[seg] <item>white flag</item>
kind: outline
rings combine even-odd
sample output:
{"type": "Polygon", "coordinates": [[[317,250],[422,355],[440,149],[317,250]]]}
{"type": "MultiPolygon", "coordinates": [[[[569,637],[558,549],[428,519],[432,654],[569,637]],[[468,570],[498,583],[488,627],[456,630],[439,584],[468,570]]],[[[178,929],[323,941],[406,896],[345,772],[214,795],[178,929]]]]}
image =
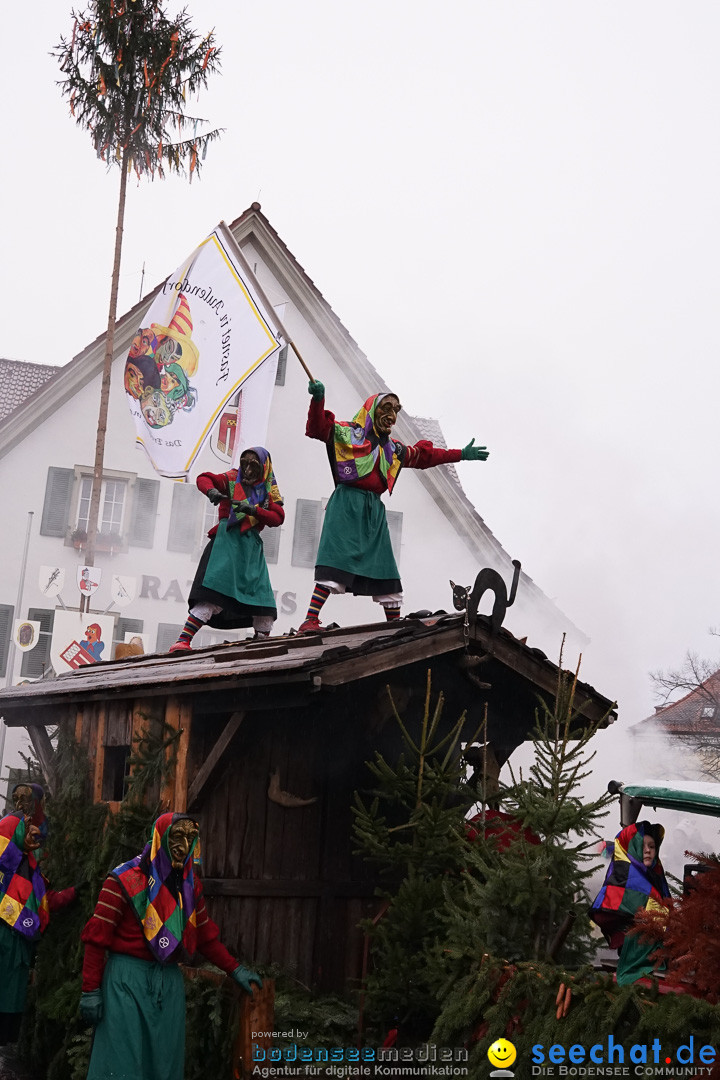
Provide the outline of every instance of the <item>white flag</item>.
{"type": "Polygon", "coordinates": [[[254,445],[264,441],[281,336],[271,310],[261,299],[229,230],[220,224],[166,283],[150,308],[130,348],[125,366],[124,385],[137,432],[137,441],[145,448],[157,473],[176,479],[185,478],[215,423],[224,415],[226,405],[241,389],[252,398],[257,424],[251,425],[254,445]],[[262,387],[257,395],[250,391],[253,381],[262,387]]]}

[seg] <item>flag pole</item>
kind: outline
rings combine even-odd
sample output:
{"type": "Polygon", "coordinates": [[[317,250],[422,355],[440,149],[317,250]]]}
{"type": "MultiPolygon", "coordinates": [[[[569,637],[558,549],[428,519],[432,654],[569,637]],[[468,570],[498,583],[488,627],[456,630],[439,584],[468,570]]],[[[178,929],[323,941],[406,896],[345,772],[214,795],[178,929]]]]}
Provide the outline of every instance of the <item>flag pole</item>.
{"type": "Polygon", "coordinates": [[[231,244],[237,259],[245,273],[252,279],[254,287],[263,303],[273,318],[287,344],[292,347],[299,362],[310,380],[315,381],[311,372],[305,363],[297,346],[287,333],[282,322],[278,316],[258,280],[249,265],[238,244],[224,220],[222,220],[219,227],[223,230],[226,238],[231,244]]]}

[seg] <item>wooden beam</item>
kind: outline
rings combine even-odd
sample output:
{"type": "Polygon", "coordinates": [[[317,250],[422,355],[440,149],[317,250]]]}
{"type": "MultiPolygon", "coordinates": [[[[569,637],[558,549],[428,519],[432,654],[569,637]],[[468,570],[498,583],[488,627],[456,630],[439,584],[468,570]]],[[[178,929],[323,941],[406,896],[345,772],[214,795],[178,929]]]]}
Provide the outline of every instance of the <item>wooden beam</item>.
{"type": "Polygon", "coordinates": [[[203,878],[203,892],[209,896],[224,896],[265,898],[276,897],[295,898],[328,896],[338,898],[368,898],[376,895],[376,888],[374,884],[365,882],[286,879],[277,879],[203,878]]]}
{"type": "Polygon", "coordinates": [[[105,732],[106,710],[105,705],[100,705],[97,710],[96,729],[96,751],[94,767],[93,802],[98,804],[102,799],[105,747],[105,732]]]}
{"type": "Polygon", "coordinates": [[[189,788],[187,796],[187,810],[195,807],[205,786],[236,733],[246,714],[242,711],[236,711],[231,716],[216,742],[189,788]]]}
{"type": "MultiPolygon", "coordinates": [[[[170,761],[172,755],[175,754],[175,766],[165,780],[160,796],[161,805],[164,811],[171,810],[179,812],[179,808],[176,805],[176,784],[177,756],[179,752],[179,739],[165,750],[166,763],[170,761]]],[[[179,697],[171,696],[166,699],[164,716],[165,724],[176,732],[180,730],[180,710],[179,697]]]]}
{"type": "Polygon", "coordinates": [[[50,795],[55,795],[56,783],[54,763],[54,752],[50,738],[44,726],[36,725],[27,727],[28,736],[41,767],[45,784],[50,795]]]}
{"type": "Polygon", "coordinates": [[[175,775],[175,795],[174,802],[175,810],[181,813],[186,811],[188,803],[188,757],[193,715],[192,704],[186,698],[178,699],[179,707],[180,737],[178,742],[175,775]]]}
{"type": "Polygon", "coordinates": [[[398,669],[413,663],[463,648],[462,630],[459,628],[453,632],[449,631],[440,635],[424,635],[415,640],[404,640],[396,644],[389,644],[383,649],[361,654],[334,664],[318,664],[315,670],[321,677],[323,687],[343,685],[374,674],[393,669],[398,669]]]}

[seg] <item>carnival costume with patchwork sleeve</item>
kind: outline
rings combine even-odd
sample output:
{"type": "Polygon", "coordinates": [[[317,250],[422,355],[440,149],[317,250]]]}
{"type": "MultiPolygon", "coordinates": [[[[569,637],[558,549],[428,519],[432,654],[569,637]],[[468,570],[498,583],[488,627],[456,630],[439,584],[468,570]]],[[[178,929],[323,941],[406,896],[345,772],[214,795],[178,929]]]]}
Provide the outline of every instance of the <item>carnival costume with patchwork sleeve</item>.
{"type": "Polygon", "coordinates": [[[378,436],[374,426],[376,406],[387,394],[377,394],[370,396],[351,421],[336,421],[334,414],[324,409],[324,399],[311,398],[305,435],[325,443],[336,487],[327,504],[315,569],[316,581],[337,584],[356,595],[383,596],[400,595],[402,588],[398,568],[393,554],[384,505],[380,497],[385,491],[392,492],[401,468],[422,469],[461,461],[462,450],[445,450],[423,440],[414,445],[405,445],[389,436],[378,436]]]}
{"type": "Polygon", "coordinates": [[[218,474],[206,472],[199,475],[196,482],[199,489],[205,496],[214,487],[223,497],[218,506],[219,521],[208,533],[210,540],[203,553],[190,591],[189,609],[206,603],[222,609],[203,621],[216,629],[232,629],[251,626],[257,616],[277,617],[276,605],[267,569],[260,532],[266,527],[279,527],[284,519],[283,500],[278,488],[269,452],[261,447],[250,447],[258,458],[263,470],[262,478],[253,486],[243,484],[236,470],[218,474]],[[252,515],[234,509],[241,502],[250,503],[252,515]]]}
{"type": "Polygon", "coordinates": [[[167,812],[154,822],[152,838],[140,855],[115,868],[104,882],[94,913],[83,930],[82,939],[85,944],[82,990],[85,995],[102,988],[103,1016],[95,1030],[88,1080],[182,1080],[184,1069],[185,994],[183,976],[177,964],[198,952],[229,975],[238,970],[238,962],[219,940],[219,929],[207,914],[200,880],[193,874],[193,850],[189,852],[181,871],[173,869],[168,842],[170,829],[178,820],[191,819],[189,815],[167,812]]]}
{"type": "Polygon", "coordinates": [[[637,910],[643,908],[665,909],[662,900],[671,896],[663,868],[658,856],[665,830],[661,825],[643,821],[624,828],[615,838],[613,853],[603,886],[592,904],[589,917],[599,926],[611,947],[620,949],[616,980],[621,986],[631,983],[655,970],[657,966],[650,958],[657,947],[656,943],[641,941],[637,934],[627,935],[637,910]],[[645,866],[643,860],[643,840],[646,835],[654,837],[656,847],[656,856],[650,868],[645,866]]]}
{"type": "Polygon", "coordinates": [[[26,820],[18,814],[10,814],[0,819],[0,973],[0,1044],[17,1041],[27,990],[28,976],[36,944],[48,923],[51,911],[59,910],[75,898],[75,889],[71,888],[57,892],[50,891],[38,865],[35,852],[24,852],[26,820]]]}

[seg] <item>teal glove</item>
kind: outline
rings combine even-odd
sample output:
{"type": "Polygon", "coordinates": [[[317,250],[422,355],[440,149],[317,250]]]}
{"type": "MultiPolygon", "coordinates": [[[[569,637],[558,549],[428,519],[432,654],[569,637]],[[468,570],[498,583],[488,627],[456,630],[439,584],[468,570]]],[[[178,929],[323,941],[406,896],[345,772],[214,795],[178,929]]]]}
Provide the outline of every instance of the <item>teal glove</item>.
{"type": "Polygon", "coordinates": [[[321,401],[325,395],[325,388],[323,383],[317,380],[310,380],[308,386],[308,390],[314,401],[321,401]]]}
{"type": "Polygon", "coordinates": [[[474,447],[475,440],[473,438],[468,445],[461,450],[461,460],[466,460],[483,461],[487,460],[489,453],[485,446],[474,447]]]}
{"type": "Polygon", "coordinates": [[[97,1025],[102,1018],[103,1012],[103,1004],[102,989],[82,993],[79,1005],[80,1014],[83,1020],[88,1024],[97,1025]]]}
{"type": "Polygon", "coordinates": [[[258,988],[262,988],[262,980],[258,974],[252,971],[243,965],[239,965],[232,973],[231,976],[244,991],[251,996],[253,995],[252,983],[256,983],[258,988]]]}

